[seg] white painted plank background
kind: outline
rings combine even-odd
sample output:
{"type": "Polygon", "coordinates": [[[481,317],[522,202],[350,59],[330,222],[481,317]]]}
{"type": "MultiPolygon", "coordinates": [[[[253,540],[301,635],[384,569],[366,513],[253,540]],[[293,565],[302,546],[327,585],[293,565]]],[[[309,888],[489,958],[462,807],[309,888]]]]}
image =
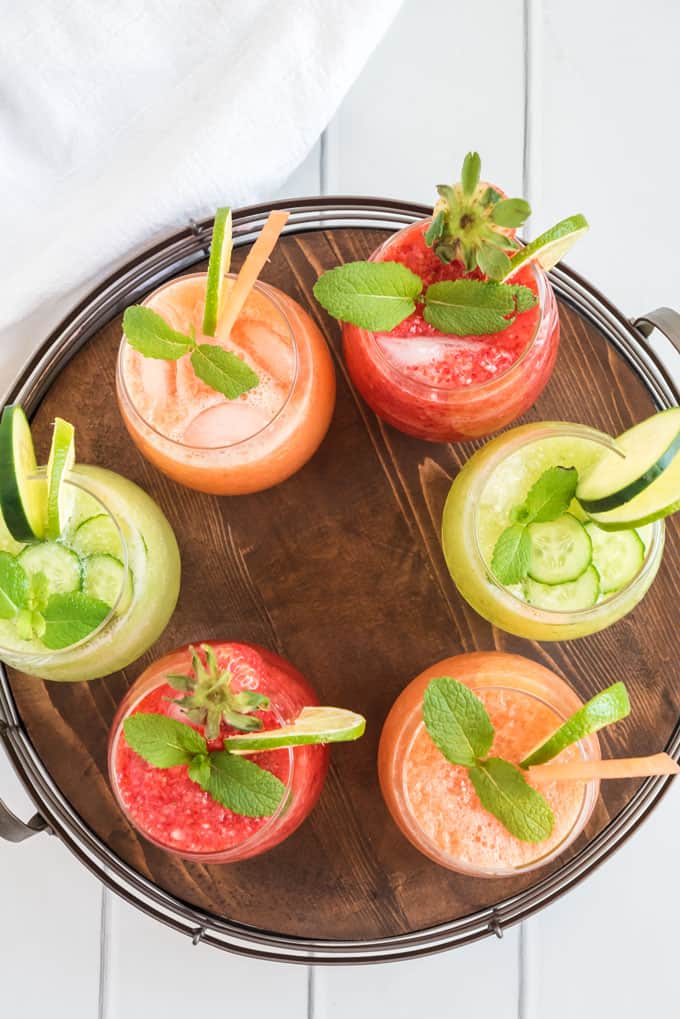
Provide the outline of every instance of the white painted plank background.
{"type": "MultiPolygon", "coordinates": [[[[674,118],[680,85],[676,51],[680,28],[680,6],[670,0],[648,0],[643,11],[632,1],[488,0],[484,5],[438,0],[409,0],[338,112],[324,139],[281,192],[281,197],[316,193],[367,193],[428,202],[436,183],[454,178],[465,151],[477,147],[489,178],[532,201],[534,234],[570,211],[585,211],[594,229],[569,260],[631,315],[664,303],[680,307],[680,261],[674,251],[680,232],[673,191],[680,172],[680,144],[674,118]]],[[[19,846],[0,845],[0,1014],[35,1019],[48,1008],[55,1019],[146,1019],[149,1013],[181,1014],[227,1007],[292,1017],[373,1019],[376,1013],[399,1019],[418,1013],[437,1019],[481,1010],[504,1019],[560,1019],[674,1014],[676,922],[680,899],[675,873],[680,852],[680,789],[676,784],[647,823],[620,851],[581,886],[499,943],[495,939],[423,961],[377,967],[314,970],[248,961],[199,946],[155,924],[102,889],[56,840],[42,835],[19,846]],[[161,965],[165,987],[149,980],[149,960],[161,965]]],[[[25,817],[32,811],[7,762],[0,753],[0,791],[25,817]]],[[[0,349],[0,375],[5,383],[27,354],[5,336],[0,349]]],[[[35,344],[57,323],[65,309],[57,304],[32,325],[35,344]]]]}

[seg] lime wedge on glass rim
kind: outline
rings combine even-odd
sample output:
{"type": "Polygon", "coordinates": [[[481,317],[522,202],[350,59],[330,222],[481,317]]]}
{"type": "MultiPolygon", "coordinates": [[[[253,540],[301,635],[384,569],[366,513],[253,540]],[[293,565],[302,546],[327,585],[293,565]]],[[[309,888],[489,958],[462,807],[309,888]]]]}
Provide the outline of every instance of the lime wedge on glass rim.
{"type": "Polygon", "coordinates": [[[511,259],[511,268],[501,282],[506,282],[514,275],[516,271],[530,261],[536,261],[546,271],[551,270],[567,253],[580,237],[588,231],[589,225],[585,217],[579,213],[561,221],[527,244],[514,254],[511,259]]]}
{"type": "Polygon", "coordinates": [[[47,469],[47,538],[55,541],[61,534],[67,513],[64,496],[63,481],[68,472],[73,468],[75,461],[75,431],[73,425],[57,416],[55,421],[47,469]]]}
{"type": "Polygon", "coordinates": [[[214,336],[216,329],[224,286],[224,278],[230,267],[233,244],[232,231],[232,215],[230,207],[220,207],[215,214],[211,247],[207,275],[204,314],[202,329],[203,333],[208,336],[214,336]]]}
{"type": "Polygon", "coordinates": [[[353,741],[362,736],[365,730],[366,721],[363,716],[345,709],[325,706],[321,707],[304,707],[294,722],[280,728],[227,737],[224,740],[224,750],[251,753],[283,747],[338,742],[353,741]]]}

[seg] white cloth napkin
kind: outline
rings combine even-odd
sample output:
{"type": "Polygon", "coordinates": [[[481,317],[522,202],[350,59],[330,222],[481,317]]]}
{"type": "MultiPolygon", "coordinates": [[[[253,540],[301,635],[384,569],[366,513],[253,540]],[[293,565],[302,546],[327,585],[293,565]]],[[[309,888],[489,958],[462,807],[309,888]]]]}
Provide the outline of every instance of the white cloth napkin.
{"type": "Polygon", "coordinates": [[[400,6],[400,0],[115,0],[41,0],[30,5],[0,0],[0,238],[3,266],[0,275],[0,381],[4,390],[21,362],[89,284],[159,232],[210,213],[218,204],[240,205],[267,199],[286,179],[309,152],[400,6]]]}

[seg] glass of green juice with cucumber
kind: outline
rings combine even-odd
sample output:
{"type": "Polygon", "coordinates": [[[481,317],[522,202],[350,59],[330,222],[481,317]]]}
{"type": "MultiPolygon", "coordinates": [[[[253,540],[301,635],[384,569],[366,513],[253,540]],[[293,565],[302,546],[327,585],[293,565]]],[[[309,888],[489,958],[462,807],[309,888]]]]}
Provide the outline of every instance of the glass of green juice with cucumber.
{"type": "Polygon", "coordinates": [[[173,530],[157,504],[134,483],[105,468],[76,464],[74,427],[57,417],[47,467],[38,467],[29,424],[21,406],[6,406],[0,425],[0,660],[26,673],[49,680],[74,681],[94,679],[122,668],[145,652],[162,633],[174,609],[179,592],[180,558],[173,530]]]}
{"type": "Polygon", "coordinates": [[[443,548],[449,571],[462,596],[480,615],[499,628],[516,635],[537,640],[562,640],[588,635],[614,624],[638,604],[655,578],[664,550],[664,518],[680,507],[680,407],[658,413],[615,438],[593,428],[568,422],[544,422],[516,427],[493,439],[471,457],[454,481],[445,504],[442,525],[443,548]]]}

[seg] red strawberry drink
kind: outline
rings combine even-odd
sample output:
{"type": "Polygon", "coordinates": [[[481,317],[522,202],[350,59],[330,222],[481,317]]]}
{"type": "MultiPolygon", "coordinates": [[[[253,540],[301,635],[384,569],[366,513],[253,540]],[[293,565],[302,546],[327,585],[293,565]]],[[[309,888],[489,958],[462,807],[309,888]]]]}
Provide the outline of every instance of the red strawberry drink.
{"type": "MultiPolygon", "coordinates": [[[[280,780],[280,791],[268,816],[247,816],[227,807],[189,776],[192,770],[185,765],[156,768],[131,748],[122,727],[126,720],[138,715],[160,715],[184,723],[205,739],[209,751],[223,751],[224,738],[255,724],[266,730],[276,729],[297,717],[303,707],[318,704],[317,696],[305,680],[288,662],[258,646],[212,641],[194,649],[202,665],[211,666],[205,651],[211,649],[220,674],[227,677],[228,691],[235,712],[244,696],[259,695],[263,707],[248,710],[248,715],[222,713],[213,732],[204,709],[189,706],[201,700],[196,686],[183,692],[177,676],[192,680],[192,654],[186,646],[153,663],[136,681],[121,704],[114,721],[109,744],[109,774],[116,799],[132,825],[149,841],[182,857],[203,862],[233,862],[265,852],[288,837],[307,817],[320,795],[328,768],[329,748],[319,745],[287,747],[249,754],[247,760],[280,780]],[[237,728],[227,722],[225,716],[241,722],[237,728]]],[[[232,756],[240,763],[246,758],[232,756]]]]}
{"type": "MultiPolygon", "coordinates": [[[[343,325],[344,356],[354,384],[371,408],[384,420],[405,433],[433,441],[459,441],[484,436],[507,426],[535,402],[552,373],[558,348],[559,324],[556,301],[545,273],[534,263],[529,263],[514,276],[513,282],[527,287],[538,297],[536,306],[517,315],[512,325],[500,332],[473,336],[444,334],[424,320],[421,303],[411,315],[389,332],[372,333],[349,323],[343,325]]],[[[431,220],[413,223],[387,240],[372,256],[371,261],[396,261],[421,276],[424,290],[433,283],[464,278],[485,279],[478,266],[469,274],[459,259],[444,263],[423,239],[431,220]]]]}

